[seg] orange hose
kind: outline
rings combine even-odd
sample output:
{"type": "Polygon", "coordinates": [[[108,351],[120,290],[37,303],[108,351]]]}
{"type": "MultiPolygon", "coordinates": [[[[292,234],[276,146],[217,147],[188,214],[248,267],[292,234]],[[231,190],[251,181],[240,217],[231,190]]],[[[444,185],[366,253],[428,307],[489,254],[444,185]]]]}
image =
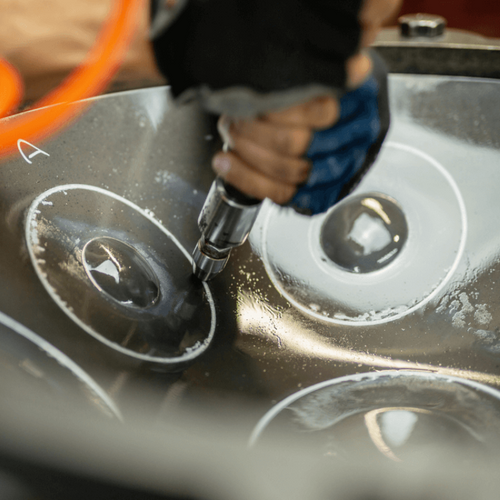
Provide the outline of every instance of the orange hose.
{"type": "MultiPolygon", "coordinates": [[[[21,139],[34,143],[46,138],[74,120],[90,103],[86,102],[73,103],[100,93],[110,81],[118,69],[125,55],[146,0],[116,0],[106,23],[100,34],[96,43],[85,60],[60,86],[36,103],[35,107],[43,107],[35,113],[25,113],[13,116],[6,120],[0,122],[0,158],[17,150],[17,141],[21,139]]],[[[14,78],[7,87],[11,88],[14,83],[14,78]]],[[[3,87],[0,87],[3,94],[3,87]]]]}
{"type": "Polygon", "coordinates": [[[21,78],[18,72],[11,64],[6,61],[0,60],[0,88],[1,92],[0,97],[0,117],[4,116],[15,110],[19,104],[20,104],[23,92],[23,86],[21,78]]]}

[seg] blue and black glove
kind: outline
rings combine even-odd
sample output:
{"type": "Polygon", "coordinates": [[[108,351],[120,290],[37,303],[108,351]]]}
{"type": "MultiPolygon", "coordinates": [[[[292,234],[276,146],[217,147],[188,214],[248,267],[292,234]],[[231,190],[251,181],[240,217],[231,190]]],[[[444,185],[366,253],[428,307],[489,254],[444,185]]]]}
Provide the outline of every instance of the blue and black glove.
{"type": "Polygon", "coordinates": [[[236,118],[252,117],[276,109],[282,109],[324,95],[340,96],[341,112],[340,121],[330,129],[316,133],[307,155],[312,161],[313,167],[307,182],[301,186],[290,204],[298,211],[311,214],[323,212],[342,198],[354,187],[374,161],[389,127],[389,112],[387,90],[387,72],[381,59],[373,51],[371,55],[374,65],[373,76],[357,90],[345,93],[347,75],[345,62],[359,50],[361,30],[358,21],[362,0],[200,0],[178,0],[175,10],[164,9],[165,0],[152,0],[153,45],[159,68],[168,78],[173,95],[181,99],[197,98],[207,111],[236,118]]]}
{"type": "Polygon", "coordinates": [[[374,72],[370,79],[358,89],[347,93],[340,99],[341,116],[339,120],[333,127],[316,133],[306,155],[314,164],[306,184],[302,185],[290,203],[297,211],[309,214],[317,214],[325,211],[344,197],[355,188],[375,160],[389,127],[390,121],[387,82],[387,73],[384,63],[376,53],[372,51],[371,56],[374,63],[374,72]]]}

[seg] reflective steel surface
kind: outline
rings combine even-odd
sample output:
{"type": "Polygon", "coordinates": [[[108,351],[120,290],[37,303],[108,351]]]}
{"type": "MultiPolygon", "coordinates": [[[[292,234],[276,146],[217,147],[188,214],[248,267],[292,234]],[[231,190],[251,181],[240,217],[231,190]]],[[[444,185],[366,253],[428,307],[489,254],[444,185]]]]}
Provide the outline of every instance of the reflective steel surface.
{"type": "Polygon", "coordinates": [[[458,378],[422,372],[398,371],[382,371],[375,373],[349,376],[324,382],[300,391],[278,404],[261,419],[251,437],[252,447],[261,444],[269,434],[278,433],[285,439],[314,443],[318,453],[325,457],[351,459],[357,454],[368,453],[373,461],[382,456],[394,462],[401,462],[415,454],[428,455],[436,447],[461,456],[464,461],[492,459],[498,446],[500,437],[500,392],[479,384],[458,378]]]}
{"type": "Polygon", "coordinates": [[[84,416],[98,416],[117,421],[122,421],[121,412],[104,390],[85,372],[69,358],[57,349],[33,332],[4,314],[0,312],[0,388],[5,404],[28,403],[29,399],[22,401],[27,391],[35,399],[30,402],[34,408],[43,407],[60,412],[64,412],[65,407],[69,405],[84,416]]]}
{"type": "MultiPolygon", "coordinates": [[[[265,203],[247,243],[235,249],[225,271],[206,285],[191,279],[191,251],[199,238],[197,219],[213,178],[209,161],[218,144],[212,122],[194,104],[175,109],[165,88],[147,89],[98,98],[85,116],[60,135],[36,146],[20,141],[19,154],[0,165],[0,311],[53,346],[92,378],[127,420],[168,421],[177,410],[195,412],[198,417],[215,417],[223,425],[241,424],[247,438],[261,417],[279,402],[314,384],[381,370],[431,371],[445,390],[451,376],[500,389],[500,308],[497,284],[500,279],[500,232],[496,230],[500,184],[498,124],[500,83],[492,80],[455,77],[390,75],[390,94],[393,114],[391,130],[376,164],[350,198],[326,214],[311,218],[265,203]],[[245,402],[245,419],[239,412],[245,402]]],[[[399,404],[392,401],[372,418],[382,430],[395,421],[419,421],[431,435],[435,425],[426,423],[419,402],[410,398],[399,404]]],[[[460,441],[464,425],[440,416],[435,429],[445,428],[460,441]]],[[[398,381],[399,392],[410,390],[410,378],[398,381]]],[[[443,411],[448,403],[459,413],[465,406],[444,398],[443,411]]],[[[466,443],[477,438],[467,430],[462,436],[466,443]]],[[[483,400],[479,396],[477,419],[482,416],[483,400]]],[[[490,424],[497,426],[495,412],[490,424]]]]}
{"type": "Polygon", "coordinates": [[[114,349],[137,358],[173,365],[191,360],[207,349],[214,335],[216,318],[212,295],[208,287],[192,277],[192,268],[190,256],[175,238],[147,212],[109,191],[86,185],[63,185],[47,191],[35,199],[27,213],[26,238],[31,259],[37,273],[47,291],[67,315],[86,331],[114,349]]]}
{"type": "Polygon", "coordinates": [[[321,230],[320,242],[322,248],[328,259],[342,268],[352,272],[361,273],[373,272],[386,266],[398,256],[408,239],[408,228],[405,216],[395,200],[376,194],[368,194],[350,197],[345,203],[339,203],[324,220],[321,230]]]}
{"type": "MultiPolygon", "coordinates": [[[[391,72],[426,75],[447,75],[492,78],[499,78],[500,74],[498,63],[500,56],[500,39],[484,37],[475,33],[447,27],[441,35],[429,37],[424,36],[410,37],[402,35],[402,30],[407,31],[403,26],[395,28],[386,28],[380,32],[374,44],[377,50],[386,62],[391,72]]],[[[439,30],[439,20],[435,28],[439,30]]],[[[429,16],[432,19],[439,16],[429,16]]]]}
{"type": "Polygon", "coordinates": [[[467,235],[467,214],[462,195],[455,181],[442,165],[424,152],[404,143],[391,141],[389,137],[376,164],[357,189],[355,194],[331,209],[329,214],[312,217],[306,217],[272,206],[263,215],[261,236],[258,232],[254,239],[273,283],[291,303],[306,314],[322,320],[337,323],[374,323],[402,317],[422,307],[445,287],[453,275],[463,254],[467,235]],[[339,254],[333,259],[328,255],[332,245],[325,248],[325,226],[332,226],[332,218],[337,227],[333,229],[333,244],[339,246],[345,255],[343,263],[339,254]],[[376,217],[361,213],[355,207],[358,203],[365,209],[368,203],[376,217]],[[393,222],[383,208],[382,202],[391,207],[393,222]],[[359,276],[344,272],[352,271],[359,276]]]}

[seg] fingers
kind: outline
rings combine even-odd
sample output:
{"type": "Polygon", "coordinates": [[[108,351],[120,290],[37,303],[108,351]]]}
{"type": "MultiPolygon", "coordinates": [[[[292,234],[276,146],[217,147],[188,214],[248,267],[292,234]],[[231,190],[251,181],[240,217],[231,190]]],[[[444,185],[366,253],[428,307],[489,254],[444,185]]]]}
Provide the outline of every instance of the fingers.
{"type": "MultiPolygon", "coordinates": [[[[362,8],[359,15],[359,20],[361,28],[361,33],[360,48],[364,49],[370,46],[375,40],[384,23],[396,12],[400,9],[402,0],[364,0],[362,8]]],[[[347,74],[347,85],[349,89],[354,89],[360,86],[369,76],[372,70],[372,63],[370,58],[362,52],[360,52],[349,59],[346,66],[347,74]]]]}
{"type": "Polygon", "coordinates": [[[252,170],[257,171],[275,181],[296,185],[306,181],[310,169],[310,165],[309,161],[301,157],[303,155],[291,156],[280,154],[246,138],[240,136],[233,138],[234,144],[234,151],[240,159],[249,166],[252,170]]]}
{"type": "Polygon", "coordinates": [[[308,127],[281,125],[262,119],[254,120],[242,120],[231,124],[229,129],[233,148],[238,148],[244,145],[245,140],[259,145],[263,148],[275,153],[288,157],[297,157],[302,156],[306,153],[312,138],[312,129],[308,127]]]}
{"type": "Polygon", "coordinates": [[[364,53],[358,53],[350,58],[347,62],[346,66],[347,78],[347,85],[349,89],[355,89],[362,85],[371,74],[373,65],[371,58],[364,53]]]}
{"type": "Polygon", "coordinates": [[[245,194],[260,199],[269,198],[277,203],[282,204],[288,202],[294,194],[298,185],[306,180],[312,165],[303,156],[307,149],[312,136],[312,130],[306,127],[293,127],[282,125],[278,125],[258,119],[250,121],[243,121],[232,125],[230,131],[232,151],[218,154],[213,159],[213,169],[228,182],[245,194]]]}
{"type": "Polygon", "coordinates": [[[363,6],[359,15],[359,20],[362,30],[360,47],[366,48],[372,44],[375,40],[384,23],[388,20],[400,9],[403,0],[364,0],[363,6]]]}
{"type": "MultiPolygon", "coordinates": [[[[256,119],[232,123],[229,129],[231,151],[227,153],[220,153],[214,157],[213,169],[228,182],[246,194],[260,199],[269,198],[279,204],[287,203],[295,192],[298,185],[306,181],[311,167],[310,161],[304,158],[315,130],[331,127],[339,118],[340,111],[338,101],[332,97],[321,97],[285,110],[269,113],[256,119]]],[[[222,132],[227,124],[225,117],[221,117],[219,128],[222,132]]]]}
{"type": "Polygon", "coordinates": [[[360,44],[361,47],[366,48],[373,44],[375,41],[380,31],[380,26],[371,26],[362,30],[360,44]]]}
{"type": "Polygon", "coordinates": [[[276,180],[254,169],[232,152],[220,153],[215,156],[212,163],[214,171],[226,180],[230,184],[242,192],[257,199],[269,198],[279,204],[285,204],[292,198],[296,191],[297,187],[296,185],[276,180]]]}
{"type": "MultiPolygon", "coordinates": [[[[231,151],[218,153],[213,160],[213,169],[229,183],[247,195],[260,199],[269,198],[279,204],[287,203],[296,192],[297,186],[305,181],[311,168],[310,162],[304,158],[315,130],[330,128],[339,120],[340,108],[338,100],[331,97],[322,97],[284,110],[272,112],[253,120],[234,123],[229,128],[231,151]]],[[[363,49],[372,43],[384,21],[391,16],[400,5],[401,0],[365,0],[359,18],[362,31],[360,48],[363,49]]],[[[372,72],[372,59],[361,50],[347,61],[346,67],[348,87],[353,89],[362,85],[372,72]]]]}
{"type": "MultiPolygon", "coordinates": [[[[306,180],[311,167],[310,162],[303,158],[308,148],[315,130],[330,128],[337,122],[340,114],[340,108],[338,100],[331,97],[323,97],[283,110],[269,113],[255,120],[239,122],[231,125],[230,132],[232,152],[220,153],[214,157],[213,169],[228,182],[244,193],[260,199],[267,197],[280,204],[288,202],[296,191],[298,185],[306,180]]],[[[361,39],[361,49],[370,45],[375,39],[384,21],[392,15],[400,6],[402,0],[365,0],[359,18],[362,30],[361,39]]],[[[373,67],[372,59],[362,50],[347,60],[346,68],[348,88],[354,89],[362,85],[370,77],[373,67]]]]}
{"type": "Polygon", "coordinates": [[[338,119],[340,111],[338,101],[332,97],[325,96],[315,99],[303,104],[299,105],[280,111],[268,113],[264,118],[265,120],[275,124],[294,126],[307,127],[313,129],[321,129],[328,128],[334,124],[338,119]]]}

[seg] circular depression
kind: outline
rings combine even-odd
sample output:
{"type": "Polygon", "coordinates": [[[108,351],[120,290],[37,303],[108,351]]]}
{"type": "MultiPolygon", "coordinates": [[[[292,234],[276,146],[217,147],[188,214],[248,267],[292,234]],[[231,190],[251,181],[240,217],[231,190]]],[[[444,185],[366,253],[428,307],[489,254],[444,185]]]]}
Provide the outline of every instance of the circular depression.
{"type": "Polygon", "coordinates": [[[37,273],[47,291],[63,311],[84,330],[108,346],[129,356],[174,367],[194,359],[208,348],[215,332],[215,310],[213,298],[207,284],[192,277],[192,258],[179,242],[163,225],[130,201],[104,189],[86,185],[65,185],[52,188],[36,198],[28,211],[26,223],[26,236],[30,257],[37,273]]]}
{"type": "Polygon", "coordinates": [[[122,419],[121,413],[107,393],[79,366],[54,346],[26,327],[4,314],[0,312],[0,384],[4,400],[28,397],[30,401],[63,412],[70,408],[77,412],[91,412],[110,418],[122,419]]]}
{"type": "Polygon", "coordinates": [[[361,454],[374,460],[382,456],[397,462],[410,458],[415,452],[429,454],[443,451],[460,452],[468,459],[475,455],[480,457],[495,450],[498,445],[500,426],[500,392],[482,384],[457,377],[428,372],[388,371],[365,373],[342,377],[317,384],[291,395],[269,410],[260,420],[251,435],[250,444],[255,445],[278,436],[285,437],[288,442],[304,442],[325,457],[355,458],[361,454]]]}
{"type": "Polygon", "coordinates": [[[406,243],[408,236],[408,230],[406,220],[402,211],[396,202],[388,197],[375,194],[365,194],[350,197],[346,200],[337,204],[334,209],[329,212],[322,225],[320,239],[322,249],[330,261],[342,269],[355,273],[369,273],[383,268],[392,262],[399,254],[406,243]]]}
{"type": "MultiPolygon", "coordinates": [[[[425,153],[403,144],[387,143],[383,147],[375,165],[352,194],[323,214],[312,217],[301,215],[290,209],[269,205],[264,213],[261,249],[264,263],[271,281],[289,302],[306,314],[327,322],[354,325],[374,325],[397,319],[411,313],[432,300],[449,281],[456,269],[464,251],[467,233],[467,221],[465,205],[460,192],[452,177],[442,165],[425,153]],[[400,211],[406,226],[405,242],[392,253],[385,254],[380,258],[388,260],[381,266],[368,272],[356,272],[338,265],[324,249],[324,228],[337,212],[357,197],[359,206],[363,200],[379,201],[387,200],[400,211]]],[[[381,224],[367,222],[370,217],[360,211],[361,217],[353,219],[353,225],[344,235],[362,242],[365,248],[376,247],[376,240],[370,238],[381,235],[381,224]]],[[[356,264],[351,259],[348,264],[354,268],[356,264]]]]}

